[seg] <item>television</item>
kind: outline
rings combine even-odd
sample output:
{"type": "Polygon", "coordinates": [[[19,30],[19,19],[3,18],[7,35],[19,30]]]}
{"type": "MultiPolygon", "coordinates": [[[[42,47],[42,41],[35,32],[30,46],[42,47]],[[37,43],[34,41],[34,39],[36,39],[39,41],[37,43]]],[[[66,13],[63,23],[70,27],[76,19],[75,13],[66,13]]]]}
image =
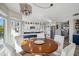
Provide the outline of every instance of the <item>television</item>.
{"type": "Polygon", "coordinates": [[[35,26],[30,26],[30,29],[35,29],[35,26]]]}

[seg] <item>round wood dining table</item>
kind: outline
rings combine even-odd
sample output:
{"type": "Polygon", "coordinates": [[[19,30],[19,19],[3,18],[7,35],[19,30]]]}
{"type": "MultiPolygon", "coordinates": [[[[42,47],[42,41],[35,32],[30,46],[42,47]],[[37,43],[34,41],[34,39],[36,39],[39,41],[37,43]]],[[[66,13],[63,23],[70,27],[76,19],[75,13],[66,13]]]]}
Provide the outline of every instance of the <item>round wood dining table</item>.
{"type": "Polygon", "coordinates": [[[23,45],[21,45],[21,49],[22,48],[24,52],[32,54],[39,54],[44,55],[45,54],[46,55],[51,53],[57,50],[58,46],[58,44],[52,39],[43,39],[45,43],[41,44],[35,44],[34,41],[36,40],[26,40],[27,42],[27,44],[23,45]]]}

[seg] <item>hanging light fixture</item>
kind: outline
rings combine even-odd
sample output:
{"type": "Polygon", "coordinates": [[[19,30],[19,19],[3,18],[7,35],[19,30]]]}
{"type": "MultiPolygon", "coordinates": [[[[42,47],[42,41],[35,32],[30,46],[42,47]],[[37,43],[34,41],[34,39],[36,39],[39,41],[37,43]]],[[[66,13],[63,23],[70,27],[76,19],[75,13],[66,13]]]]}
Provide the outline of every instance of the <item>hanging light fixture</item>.
{"type": "Polygon", "coordinates": [[[30,15],[32,13],[32,9],[31,5],[30,5],[26,3],[21,3],[20,5],[22,14],[26,15],[30,15]]]}
{"type": "Polygon", "coordinates": [[[52,7],[53,5],[53,3],[48,4],[44,3],[45,4],[39,3],[34,3],[34,5],[40,8],[47,9],[52,7]]]}

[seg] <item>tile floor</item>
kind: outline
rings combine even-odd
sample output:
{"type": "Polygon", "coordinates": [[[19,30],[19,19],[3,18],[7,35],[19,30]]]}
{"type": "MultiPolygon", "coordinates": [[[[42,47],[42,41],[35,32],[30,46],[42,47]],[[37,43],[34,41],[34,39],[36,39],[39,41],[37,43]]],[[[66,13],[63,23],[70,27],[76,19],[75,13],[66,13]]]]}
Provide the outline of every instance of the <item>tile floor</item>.
{"type": "MultiPolygon", "coordinates": [[[[79,45],[76,45],[76,47],[75,51],[74,56],[79,56],[79,45]]],[[[65,39],[64,43],[65,41],[64,46],[65,48],[68,44],[69,45],[68,39],[65,39]]]]}

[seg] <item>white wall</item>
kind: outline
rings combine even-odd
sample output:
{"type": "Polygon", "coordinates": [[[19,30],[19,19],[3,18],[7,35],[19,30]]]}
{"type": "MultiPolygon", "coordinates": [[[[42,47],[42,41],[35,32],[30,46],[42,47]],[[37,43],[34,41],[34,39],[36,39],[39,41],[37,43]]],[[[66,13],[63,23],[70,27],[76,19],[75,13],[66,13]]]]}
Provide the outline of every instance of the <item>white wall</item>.
{"type": "Polygon", "coordinates": [[[73,40],[73,34],[75,34],[75,25],[74,21],[75,19],[79,19],[79,16],[73,16],[75,17],[70,17],[69,20],[69,42],[71,43],[73,40]]]}
{"type": "MultiPolygon", "coordinates": [[[[33,32],[35,31],[36,32],[36,31],[44,31],[44,23],[48,21],[45,21],[43,19],[41,19],[41,17],[37,17],[35,18],[35,16],[34,17],[33,16],[30,16],[28,17],[28,16],[22,15],[22,21],[23,21],[22,28],[23,30],[21,30],[26,32],[31,31],[33,32]],[[35,29],[30,29],[30,26],[35,26],[35,29]],[[32,24],[27,24],[28,22],[30,23],[30,22],[32,22],[32,24]],[[41,23],[41,24],[35,24],[35,23],[41,23]],[[30,17],[30,18],[29,18],[30,17]],[[27,23],[26,22],[27,22],[27,23]]],[[[45,18],[46,19],[46,18],[45,18]]]]}
{"type": "Polygon", "coordinates": [[[43,31],[44,30],[43,26],[45,25],[35,24],[26,24],[24,21],[23,26],[22,28],[24,32],[34,32],[43,31]],[[34,29],[30,29],[31,26],[34,26],[36,28],[34,29]]]}
{"type": "Polygon", "coordinates": [[[72,43],[73,39],[74,29],[74,25],[73,18],[69,19],[69,43],[72,43]]]}
{"type": "Polygon", "coordinates": [[[44,31],[46,35],[46,37],[49,37],[50,39],[51,35],[51,30],[52,22],[48,22],[46,23],[45,24],[45,31],[44,31]]]}

